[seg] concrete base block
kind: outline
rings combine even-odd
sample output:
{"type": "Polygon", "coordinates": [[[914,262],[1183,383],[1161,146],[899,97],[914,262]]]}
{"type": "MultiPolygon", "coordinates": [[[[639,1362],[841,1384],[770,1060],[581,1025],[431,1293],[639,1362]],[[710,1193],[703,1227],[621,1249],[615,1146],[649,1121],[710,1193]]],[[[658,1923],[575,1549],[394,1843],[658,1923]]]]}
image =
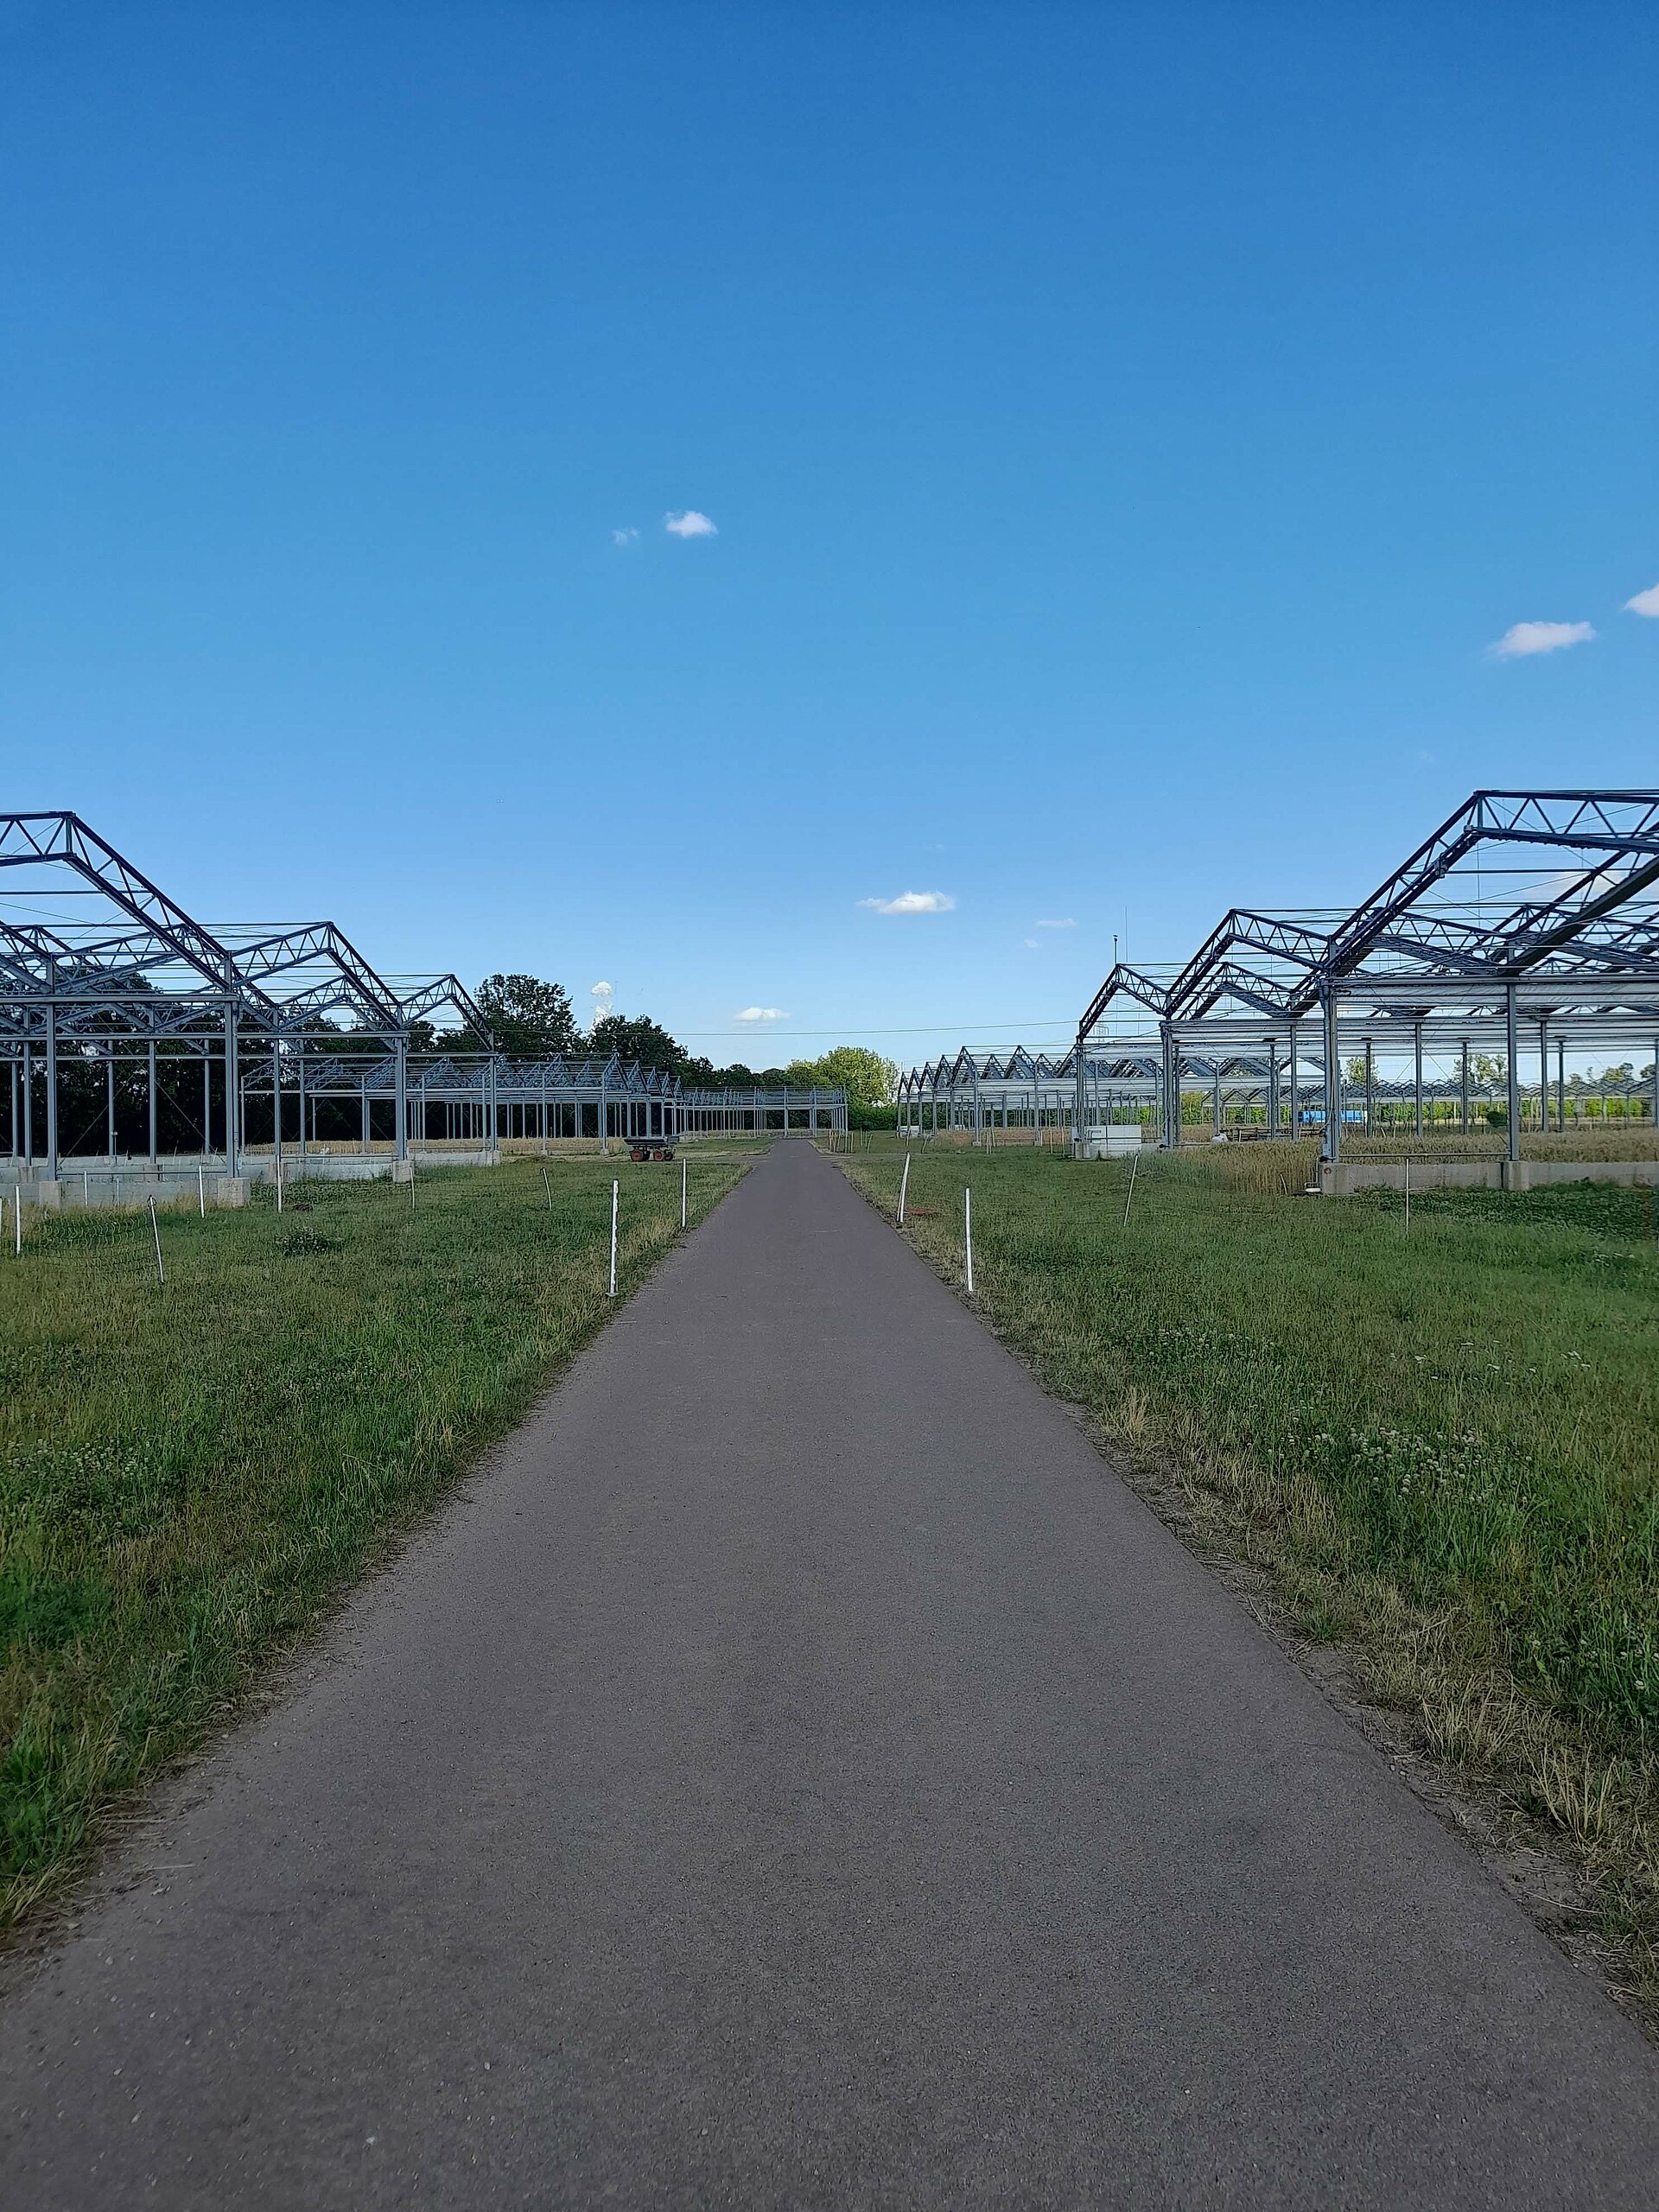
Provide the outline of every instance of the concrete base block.
{"type": "Polygon", "coordinates": [[[391,1179],[394,1184],[407,1184],[415,1180],[416,1165],[412,1159],[394,1160],[391,1164],[391,1179]]]}
{"type": "Polygon", "coordinates": [[[1087,1125],[1080,1146],[1074,1142],[1074,1155],[1087,1160],[1133,1156],[1142,1148],[1142,1135],[1139,1125],[1087,1125]]]}
{"type": "Polygon", "coordinates": [[[245,1176],[219,1178],[212,1187],[213,1200],[219,1206],[238,1208],[247,1206],[250,1195],[250,1179],[245,1176]]]}
{"type": "Polygon", "coordinates": [[[63,1179],[38,1179],[32,1185],[22,1185],[24,1205],[43,1211],[62,1211],[65,1202],[65,1185],[63,1179]]]}

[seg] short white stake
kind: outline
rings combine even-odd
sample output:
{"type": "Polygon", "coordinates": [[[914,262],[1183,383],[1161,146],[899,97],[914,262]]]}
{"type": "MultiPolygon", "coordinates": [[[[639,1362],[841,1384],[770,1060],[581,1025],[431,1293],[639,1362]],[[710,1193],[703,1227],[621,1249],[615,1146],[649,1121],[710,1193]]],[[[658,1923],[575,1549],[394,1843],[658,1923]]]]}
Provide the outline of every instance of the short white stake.
{"type": "Polygon", "coordinates": [[[543,1166],[542,1170],[546,1199],[546,1209],[550,1213],[552,1210],[550,1180],[547,1168],[543,1166]]]}
{"type": "Polygon", "coordinates": [[[682,1190],[681,1227],[683,1230],[688,1227],[688,1210],[689,1191],[688,1184],[689,1168],[689,1160],[682,1156],[682,1190]]]}
{"type": "Polygon", "coordinates": [[[1127,1226],[1133,1194],[1140,1155],[1138,1152],[1132,1156],[1130,1178],[1128,1181],[1123,1219],[1123,1225],[1127,1226]]]}
{"type": "Polygon", "coordinates": [[[283,1177],[281,1160],[279,1156],[273,1163],[273,1171],[276,1190],[276,1210],[279,1215],[283,1211],[283,1177]]]}
{"type": "Polygon", "coordinates": [[[16,1256],[21,1257],[22,1249],[23,1216],[23,1205],[20,1185],[14,1197],[15,1247],[16,1256]]]}
{"type": "Polygon", "coordinates": [[[971,1205],[971,1188],[964,1188],[965,1286],[968,1295],[973,1296],[974,1291],[971,1205]]]}
{"type": "Polygon", "coordinates": [[[164,1287],[165,1276],[155,1198],[151,1198],[148,1202],[151,1220],[158,1274],[158,1281],[164,1287]]]}
{"type": "Polygon", "coordinates": [[[907,1152],[905,1158],[897,1210],[897,1225],[901,1228],[905,1223],[908,1178],[911,1162],[911,1154],[907,1152]]]}
{"type": "Polygon", "coordinates": [[[199,1198],[199,1210],[201,1217],[205,1219],[206,1208],[205,1204],[205,1167],[199,1162],[198,1170],[199,1198]]]}
{"type": "Polygon", "coordinates": [[[611,1216],[609,1280],[608,1296],[613,1299],[616,1294],[619,1199],[620,1182],[613,1179],[611,1216]]]}
{"type": "Polygon", "coordinates": [[[1410,1224],[1411,1178],[1411,1162],[1408,1155],[1404,1170],[1404,1229],[1408,1231],[1410,1224]]]}

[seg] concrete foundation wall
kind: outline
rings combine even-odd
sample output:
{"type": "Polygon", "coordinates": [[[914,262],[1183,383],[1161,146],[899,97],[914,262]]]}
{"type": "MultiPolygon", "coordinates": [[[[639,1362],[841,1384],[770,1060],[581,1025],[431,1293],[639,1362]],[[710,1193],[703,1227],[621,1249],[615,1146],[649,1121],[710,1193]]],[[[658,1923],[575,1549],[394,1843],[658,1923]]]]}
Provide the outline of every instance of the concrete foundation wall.
{"type": "Polygon", "coordinates": [[[1325,1196],[1344,1197],[1365,1189],[1405,1190],[1408,1179],[1413,1191],[1465,1187],[1526,1190],[1583,1181],[1611,1182],[1625,1185],[1659,1185],[1659,1160],[1510,1161],[1499,1159],[1432,1162],[1344,1163],[1335,1167],[1320,1166],[1320,1190],[1325,1196]]]}
{"type": "MultiPolygon", "coordinates": [[[[25,1168],[21,1161],[0,1162],[0,1196],[8,1199],[20,1188],[25,1206],[35,1211],[141,1209],[153,1200],[163,1205],[204,1197],[208,1206],[245,1205],[251,1184],[270,1185],[275,1171],[268,1152],[263,1156],[244,1157],[238,1178],[226,1176],[222,1158],[202,1161],[169,1155],[153,1168],[143,1157],[83,1166],[66,1161],[55,1181],[25,1168]]],[[[423,1150],[416,1160],[398,1163],[388,1150],[375,1154],[309,1152],[302,1161],[296,1152],[283,1152],[283,1170],[285,1187],[312,1180],[410,1179],[421,1167],[498,1166],[502,1156],[470,1149],[449,1151],[423,1150]]]]}

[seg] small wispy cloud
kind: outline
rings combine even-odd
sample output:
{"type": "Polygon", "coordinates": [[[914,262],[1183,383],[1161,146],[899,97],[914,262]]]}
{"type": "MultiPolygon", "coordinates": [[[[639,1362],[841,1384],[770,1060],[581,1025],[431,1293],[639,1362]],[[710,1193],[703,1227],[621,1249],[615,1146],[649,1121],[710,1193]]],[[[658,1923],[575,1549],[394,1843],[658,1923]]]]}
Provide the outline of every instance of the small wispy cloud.
{"type": "Polygon", "coordinates": [[[1659,620],[1659,582],[1652,587],[1639,592],[1624,603],[1624,609],[1646,618],[1659,620]]]}
{"type": "Polygon", "coordinates": [[[682,539],[710,537],[718,534],[716,526],[710,518],[699,511],[688,510],[677,514],[671,512],[665,514],[664,526],[667,532],[682,539]]]}
{"type": "Polygon", "coordinates": [[[1033,925],[1038,930],[1058,931],[1072,929],[1077,926],[1075,918],[1039,919],[1033,925]]]}
{"type": "Polygon", "coordinates": [[[1597,633],[1589,622],[1529,621],[1515,624],[1488,650],[1491,657],[1503,658],[1531,657],[1551,653],[1594,639],[1597,633]]]}
{"type": "Polygon", "coordinates": [[[866,898],[858,902],[860,906],[884,915],[912,915],[941,913],[955,909],[955,897],[938,891],[916,892],[908,890],[892,899],[866,898]]]}
{"type": "Polygon", "coordinates": [[[614,995],[613,985],[609,982],[601,981],[590,987],[590,994],[594,1001],[594,1012],[595,1018],[603,1017],[612,1011],[614,995]]]}
{"type": "Polygon", "coordinates": [[[638,538],[639,533],[638,529],[633,527],[613,528],[610,533],[613,542],[619,546],[626,545],[638,538]]]}
{"type": "Polygon", "coordinates": [[[1027,937],[1022,940],[1023,947],[1029,950],[1040,950],[1039,941],[1033,938],[1027,937]]]}
{"type": "Polygon", "coordinates": [[[775,1007],[752,1006],[738,1012],[734,1017],[737,1021],[746,1023],[766,1023],[788,1018],[786,1010],[775,1007]]]}

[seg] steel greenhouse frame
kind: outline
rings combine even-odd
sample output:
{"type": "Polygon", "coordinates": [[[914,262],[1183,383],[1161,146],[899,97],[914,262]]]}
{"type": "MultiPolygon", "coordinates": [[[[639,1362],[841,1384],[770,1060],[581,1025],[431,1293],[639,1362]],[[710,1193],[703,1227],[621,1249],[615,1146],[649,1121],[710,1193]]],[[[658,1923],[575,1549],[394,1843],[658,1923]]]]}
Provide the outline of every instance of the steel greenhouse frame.
{"type": "Polygon", "coordinates": [[[1374,1127],[1378,1107],[1409,1103],[1416,1135],[1423,1134],[1425,1109],[1456,1098],[1465,1133],[1477,1103],[1502,1104],[1509,1160],[1518,1160],[1523,1093],[1539,1097],[1541,1126],[1567,1126],[1567,1055],[1624,1047],[1654,1053],[1641,1103],[1659,1122],[1659,796],[1655,791],[1477,791],[1353,910],[1230,910],[1185,963],[1163,968],[1115,964],[1079,1020],[1075,1045],[1065,1054],[961,1052],[911,1070],[899,1082],[899,1126],[918,1134],[933,1128],[1030,1127],[1039,1138],[1063,1121],[1075,1147],[1090,1127],[1120,1116],[1151,1122],[1165,1147],[1179,1144],[1183,1092],[1210,1093],[1219,1134],[1228,1097],[1262,1110],[1264,1135],[1282,1139],[1315,1127],[1327,1162],[1339,1164],[1344,1124],[1374,1127]],[[1474,1074],[1476,1054],[1502,1061],[1501,1091],[1474,1074]],[[1433,1076],[1425,1061],[1455,1055],[1456,1079],[1433,1076]],[[1538,1054],[1537,1078],[1522,1082],[1525,1052],[1538,1054]]]}
{"type": "Polygon", "coordinates": [[[1230,910],[1188,962],[1172,973],[1115,965],[1081,1017],[1074,1071],[1074,1130],[1088,1125],[1090,1064],[1154,1061],[1161,1143],[1178,1143],[1182,1081],[1248,1071],[1268,1092],[1268,1135],[1287,1135],[1300,1128],[1304,1067],[1317,1072],[1318,1119],[1326,1161],[1338,1166],[1353,1084],[1344,1060],[1362,1058],[1372,1078],[1378,1057],[1413,1065],[1412,1096],[1427,1099],[1424,1056],[1456,1050],[1466,1100],[1471,1055],[1490,1051],[1503,1062],[1508,1158],[1519,1160],[1523,1040],[1537,1039],[1542,1123],[1548,1127],[1552,1051],[1558,1119],[1562,1110],[1566,1053],[1596,1047],[1654,1046],[1651,1108],[1659,1112],[1659,793],[1653,791],[1477,791],[1361,904],[1345,913],[1230,910]]]}
{"type": "Polygon", "coordinates": [[[65,1068],[104,1071],[109,1169],[117,1173],[117,1068],[141,1065],[148,1110],[147,1169],[159,1174],[158,1114],[164,1076],[194,1065],[202,1077],[201,1155],[230,1183],[265,1167],[250,1160],[248,1103],[264,1101],[270,1133],[268,1173],[280,1173],[289,1111],[302,1157],[314,1145],[321,1107],[356,1102],[360,1151],[371,1153],[373,1108],[391,1109],[392,1173],[407,1174],[412,1140],[429,1144],[435,1110],[451,1142],[460,1132],[493,1154],[503,1135],[595,1135],[601,1144],[645,1134],[671,1138],[742,1128],[846,1128],[844,1091],[687,1091],[676,1076],[618,1060],[512,1060],[493,1050],[465,1053],[430,1023],[446,1012],[491,1044],[482,1014],[454,973],[394,976],[378,971],[334,923],[289,927],[203,925],[74,812],[61,810],[0,815],[0,1046],[8,1069],[10,1154],[19,1184],[40,1168],[32,1193],[39,1204],[60,1197],[64,1147],[59,1108],[65,1068]],[[40,909],[70,894],[94,903],[99,918],[83,924],[40,909]]]}

